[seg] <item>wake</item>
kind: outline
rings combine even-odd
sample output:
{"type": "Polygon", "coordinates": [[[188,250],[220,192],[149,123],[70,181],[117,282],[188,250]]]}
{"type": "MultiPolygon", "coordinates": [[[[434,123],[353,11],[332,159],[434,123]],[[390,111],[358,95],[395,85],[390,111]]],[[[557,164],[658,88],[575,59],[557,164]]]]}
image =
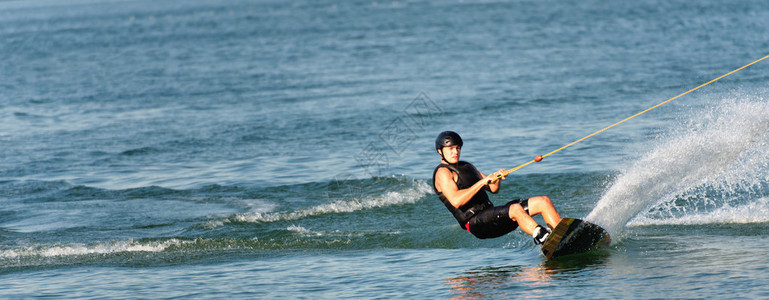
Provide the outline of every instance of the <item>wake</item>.
{"type": "Polygon", "coordinates": [[[769,207],[767,189],[767,178],[769,166],[769,103],[765,97],[740,97],[740,99],[728,99],[698,114],[680,128],[659,140],[656,146],[619,175],[605,192],[594,209],[585,219],[605,227],[613,236],[619,236],[626,226],[665,224],[742,223],[769,222],[769,207]]]}
{"type": "Polygon", "coordinates": [[[222,226],[231,223],[268,223],[284,221],[294,221],[315,216],[338,213],[347,213],[376,208],[415,203],[426,195],[433,193],[432,188],[426,182],[418,180],[406,180],[407,185],[396,190],[387,191],[379,195],[359,195],[352,197],[346,194],[344,198],[335,199],[330,202],[290,211],[253,211],[231,215],[223,219],[211,220],[206,223],[205,227],[210,229],[222,226]]]}

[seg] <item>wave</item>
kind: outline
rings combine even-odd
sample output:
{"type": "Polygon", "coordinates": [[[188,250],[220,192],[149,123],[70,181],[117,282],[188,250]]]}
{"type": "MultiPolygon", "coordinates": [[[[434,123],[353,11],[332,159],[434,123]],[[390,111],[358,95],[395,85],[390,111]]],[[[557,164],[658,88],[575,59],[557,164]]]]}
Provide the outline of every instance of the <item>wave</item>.
{"type": "Polygon", "coordinates": [[[410,179],[395,179],[408,181],[406,187],[396,191],[387,191],[378,195],[360,195],[352,194],[352,198],[331,200],[331,202],[327,203],[291,211],[273,212],[265,212],[257,211],[234,214],[222,219],[208,221],[205,225],[206,228],[215,228],[230,223],[268,223],[282,221],[294,221],[309,217],[334,213],[347,213],[364,210],[397,205],[410,204],[414,203],[428,194],[433,193],[432,189],[425,181],[410,179]]]}
{"type": "Polygon", "coordinates": [[[765,191],[766,180],[769,167],[769,104],[764,98],[742,97],[738,99],[727,99],[697,115],[667,138],[661,138],[653,150],[645,154],[628,169],[620,173],[602,196],[595,208],[585,219],[601,225],[615,235],[621,232],[628,223],[635,218],[634,224],[668,223],[739,222],[750,220],[763,222],[767,218],[744,218],[742,214],[749,208],[766,210],[765,191]]]}
{"type": "Polygon", "coordinates": [[[259,250],[324,249],[358,249],[381,246],[382,240],[398,236],[400,232],[389,229],[373,231],[344,231],[336,230],[324,231],[312,230],[300,225],[291,225],[276,230],[269,236],[232,237],[220,236],[208,237],[143,239],[139,240],[130,239],[87,243],[70,242],[24,246],[0,246],[0,273],[11,268],[99,263],[116,264],[132,264],[183,263],[188,260],[209,259],[214,256],[238,255],[239,253],[251,257],[259,250]]]}
{"type": "Polygon", "coordinates": [[[76,243],[72,243],[48,245],[41,245],[4,249],[0,249],[0,259],[16,259],[26,257],[57,257],[112,254],[132,252],[161,252],[172,247],[178,247],[187,244],[193,243],[196,241],[187,241],[176,239],[172,239],[160,241],[135,241],[129,238],[128,240],[93,243],[86,244],[76,243]]]}
{"type": "Polygon", "coordinates": [[[426,180],[408,178],[403,175],[268,187],[210,186],[188,190],[177,190],[155,187],[121,190],[107,190],[70,184],[66,182],[42,182],[30,181],[1,183],[3,187],[14,188],[19,193],[12,197],[16,206],[25,208],[31,205],[37,208],[33,215],[22,209],[14,209],[10,215],[17,219],[11,224],[7,218],[0,228],[0,239],[6,239],[0,247],[0,272],[19,268],[98,264],[142,266],[203,261],[224,257],[249,257],[282,252],[277,250],[353,250],[377,248],[464,247],[475,245],[477,241],[456,228],[437,201],[421,201],[434,192],[426,180]],[[89,214],[73,214],[66,226],[56,225],[45,231],[20,230],[22,221],[31,224],[38,221],[58,220],[70,210],[89,214]],[[437,207],[441,213],[423,214],[437,207]]]}

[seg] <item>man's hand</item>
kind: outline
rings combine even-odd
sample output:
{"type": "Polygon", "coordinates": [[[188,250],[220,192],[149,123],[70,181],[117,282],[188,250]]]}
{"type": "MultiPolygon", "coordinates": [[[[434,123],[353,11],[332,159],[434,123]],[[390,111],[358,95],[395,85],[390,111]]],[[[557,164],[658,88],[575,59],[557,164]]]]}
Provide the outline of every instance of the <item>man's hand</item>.
{"type": "Polygon", "coordinates": [[[504,176],[507,174],[507,170],[503,169],[500,169],[500,170],[487,176],[487,184],[491,184],[496,182],[498,180],[505,180],[506,177],[504,176]]]}

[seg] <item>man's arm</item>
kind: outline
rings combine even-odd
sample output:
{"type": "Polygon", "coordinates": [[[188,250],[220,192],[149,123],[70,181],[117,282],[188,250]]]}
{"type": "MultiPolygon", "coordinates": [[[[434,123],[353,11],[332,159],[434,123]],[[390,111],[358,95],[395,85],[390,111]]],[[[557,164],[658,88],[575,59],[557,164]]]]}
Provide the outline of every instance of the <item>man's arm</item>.
{"type": "MultiPolygon", "coordinates": [[[[439,168],[436,174],[436,180],[435,184],[438,191],[442,193],[455,208],[458,208],[470,201],[470,199],[483,188],[487,186],[487,182],[493,177],[484,178],[468,188],[459,190],[454,180],[453,180],[453,173],[446,168],[439,168]]],[[[499,182],[491,184],[496,186],[497,191],[499,188],[499,182]]]]}

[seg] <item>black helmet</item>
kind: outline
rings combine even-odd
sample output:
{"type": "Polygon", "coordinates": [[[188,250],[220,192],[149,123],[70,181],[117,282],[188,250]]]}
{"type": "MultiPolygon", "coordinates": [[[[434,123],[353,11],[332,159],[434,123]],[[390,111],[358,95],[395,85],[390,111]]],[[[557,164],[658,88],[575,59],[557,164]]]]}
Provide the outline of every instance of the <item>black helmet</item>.
{"type": "Polygon", "coordinates": [[[462,148],[463,142],[460,136],[456,132],[450,131],[445,131],[440,133],[436,139],[435,144],[436,150],[444,147],[457,145],[462,148]]]}

